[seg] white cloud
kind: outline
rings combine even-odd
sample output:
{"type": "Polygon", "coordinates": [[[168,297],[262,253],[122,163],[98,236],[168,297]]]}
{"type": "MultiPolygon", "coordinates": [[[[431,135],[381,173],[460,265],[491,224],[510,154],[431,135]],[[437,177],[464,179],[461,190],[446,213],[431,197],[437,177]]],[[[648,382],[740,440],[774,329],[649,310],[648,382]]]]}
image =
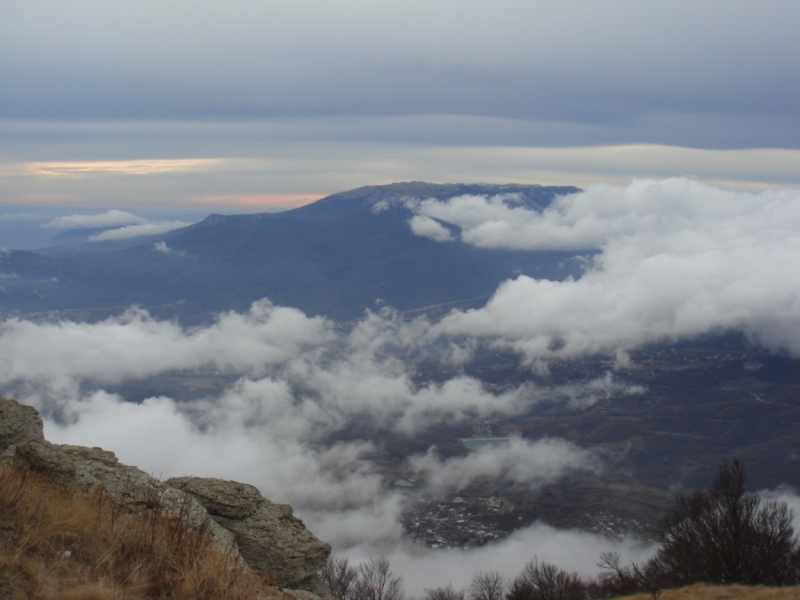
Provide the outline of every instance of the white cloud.
{"type": "Polygon", "coordinates": [[[152,222],[148,219],[120,210],[110,210],[96,215],[85,215],[77,214],[58,217],[42,225],[42,227],[68,230],[81,229],[106,229],[91,236],[87,239],[92,242],[125,239],[142,236],[162,234],[177,229],[185,227],[191,224],[179,221],[159,222],[152,222]]]}
{"type": "Polygon", "coordinates": [[[95,324],[60,321],[39,324],[19,319],[9,319],[0,324],[0,356],[7,358],[0,367],[0,381],[23,380],[53,381],[65,378],[110,383],[147,376],[173,369],[195,369],[210,365],[227,372],[261,374],[270,366],[296,356],[303,347],[316,347],[332,336],[330,323],[319,317],[308,318],[299,310],[274,306],[263,300],[254,304],[248,313],[222,313],[215,324],[199,329],[185,330],[173,322],[153,320],[145,311],[131,309],[121,316],[95,324]]]}
{"type": "MultiPolygon", "coordinates": [[[[626,559],[640,559],[653,549],[631,540],[613,540],[597,535],[559,530],[540,523],[516,532],[502,542],[477,549],[441,552],[415,547],[405,541],[400,516],[408,501],[404,495],[385,488],[378,468],[368,458],[376,450],[362,441],[325,447],[310,443],[270,407],[292,403],[288,388],[277,381],[254,382],[259,389],[232,388],[223,399],[194,403],[178,403],[166,397],[149,398],[140,404],[125,402],[119,397],[101,391],[84,396],[62,389],[61,400],[67,422],[45,419],[45,436],[54,442],[95,445],[115,450],[120,459],[163,478],[187,474],[234,479],[254,484],[271,500],[291,503],[313,532],[355,561],[382,553],[390,558],[393,570],[405,576],[407,591],[414,593],[452,581],[456,587],[465,587],[476,570],[493,568],[512,578],[533,555],[587,575],[594,574],[599,553],[604,550],[620,550],[626,559]]],[[[448,478],[441,468],[455,468],[460,476],[487,475],[491,464],[501,464],[508,477],[520,482],[552,480],[575,469],[593,465],[588,453],[558,439],[529,444],[519,439],[511,449],[477,454],[477,459],[454,459],[432,467],[428,456],[419,459],[428,469],[448,478]]]]}
{"type": "Polygon", "coordinates": [[[495,446],[485,446],[463,457],[455,457],[442,460],[432,448],[425,455],[411,457],[409,467],[416,473],[424,478],[428,486],[440,494],[450,490],[461,490],[477,478],[490,478],[494,481],[499,481],[526,486],[536,490],[546,484],[554,482],[570,472],[597,469],[599,464],[590,453],[563,439],[545,439],[534,442],[529,442],[518,437],[512,437],[508,443],[495,446]]]}
{"type": "Polygon", "coordinates": [[[407,323],[392,311],[369,315],[347,334],[337,333],[335,324],[320,317],[309,317],[295,309],[278,307],[261,300],[247,313],[223,313],[212,325],[187,329],[174,322],[157,321],[138,308],[96,324],[61,321],[35,323],[13,318],[0,323],[0,381],[7,393],[30,400],[55,414],[65,414],[64,398],[77,397],[76,388],[95,389],[178,370],[212,370],[240,378],[218,398],[200,398],[181,407],[199,428],[239,417],[249,424],[279,424],[275,434],[290,434],[297,439],[317,440],[346,427],[354,419],[369,418],[375,425],[408,435],[440,423],[459,423],[496,414],[515,415],[544,400],[576,406],[592,405],[597,399],[640,392],[608,375],[592,381],[563,386],[541,387],[529,383],[500,390],[490,390],[476,378],[458,374],[442,382],[415,382],[416,361],[449,360],[450,348],[430,344],[426,334],[430,324],[423,318],[407,323]]]}
{"type": "Polygon", "coordinates": [[[94,242],[99,241],[116,240],[142,236],[159,235],[177,229],[189,226],[191,224],[178,221],[164,222],[137,224],[109,230],[90,236],[88,240],[94,242]]]}
{"type": "Polygon", "coordinates": [[[476,245],[536,249],[598,249],[580,280],[548,281],[522,276],[502,284],[484,308],[450,314],[434,327],[440,335],[485,337],[525,354],[529,360],[558,356],[567,357],[590,353],[623,351],[649,342],[692,337],[703,333],[734,329],[769,348],[800,354],[800,273],[788,266],[800,263],[800,191],[792,189],[758,194],[726,192],[684,178],[660,181],[638,181],[623,190],[604,185],[594,186],[579,194],[559,198],[543,214],[507,206],[497,199],[467,197],[446,203],[424,202],[419,208],[441,218],[448,217],[463,227],[462,239],[476,245]]]}
{"type": "Polygon", "coordinates": [[[620,540],[584,532],[559,529],[538,522],[531,526],[517,531],[501,542],[467,550],[455,548],[444,551],[418,547],[407,543],[398,543],[390,546],[366,543],[348,550],[347,555],[354,561],[366,560],[371,556],[385,554],[389,560],[393,571],[404,576],[404,584],[406,592],[420,597],[425,589],[444,586],[450,581],[456,590],[466,588],[477,571],[498,571],[510,581],[521,572],[526,562],[535,556],[569,571],[577,571],[581,576],[592,577],[600,572],[597,564],[600,553],[604,551],[616,551],[621,554],[623,563],[646,560],[655,550],[655,545],[628,538],[620,540]]]}
{"type": "MultiPolygon", "coordinates": [[[[201,419],[202,406],[189,404],[185,406],[165,397],[150,398],[139,404],[126,402],[117,396],[98,391],[87,396],[64,396],[62,410],[68,421],[64,423],[46,419],[45,436],[53,442],[95,445],[114,450],[122,461],[162,477],[189,474],[235,479],[257,485],[267,497],[275,501],[290,502],[301,510],[337,511],[369,504],[382,494],[380,477],[373,473],[370,462],[358,459],[369,447],[361,442],[316,449],[282,429],[282,423],[247,422],[247,410],[228,413],[222,410],[212,413],[223,418],[210,424],[201,419]]],[[[268,396],[258,400],[265,404],[277,400],[268,396]]]]}
{"type": "Polygon", "coordinates": [[[800,191],[789,189],[759,194],[739,193],[721,190],[684,178],[674,178],[660,181],[638,180],[623,189],[608,185],[593,185],[583,192],[557,198],[541,213],[508,204],[509,196],[461,196],[442,202],[431,199],[419,203],[417,211],[421,214],[462,227],[462,241],[481,247],[539,250],[587,250],[601,248],[613,242],[634,241],[640,237],[669,242],[669,236],[684,232],[706,233],[714,238],[710,241],[726,241],[725,234],[731,227],[744,232],[757,232],[766,225],[773,236],[778,230],[786,233],[797,232],[800,221],[798,210],[800,191]]]}
{"type": "MultiPolygon", "coordinates": [[[[497,568],[512,578],[533,555],[588,575],[594,573],[600,551],[618,549],[629,559],[641,559],[653,548],[578,532],[560,531],[539,523],[500,542],[480,549],[437,552],[411,546],[405,540],[400,518],[409,501],[405,495],[386,486],[377,446],[365,441],[330,443],[327,439],[359,418],[409,434],[439,422],[449,423],[495,413],[514,414],[541,400],[566,402],[583,407],[598,398],[640,392],[608,376],[574,385],[542,389],[529,385],[501,392],[487,391],[478,380],[461,375],[440,383],[414,384],[414,363],[422,357],[429,361],[438,351],[424,334],[430,325],[424,318],[406,323],[391,311],[368,315],[348,333],[340,333],[333,322],[261,301],[244,314],[224,313],[213,324],[192,329],[154,319],[139,309],[99,323],[5,321],[0,328],[0,383],[5,393],[43,409],[47,437],[54,442],[106,447],[116,452],[121,460],[162,477],[190,474],[234,479],[254,484],[271,500],[291,503],[313,532],[356,560],[383,552],[391,559],[393,570],[405,576],[410,593],[449,582],[463,588],[477,569],[497,568]],[[193,400],[180,402],[161,395],[134,404],[101,388],[106,385],[177,370],[209,370],[240,376],[220,394],[199,394],[193,400]]],[[[524,440],[515,438],[505,447],[485,448],[462,457],[438,457],[434,451],[410,457],[403,467],[416,472],[423,490],[436,494],[462,487],[474,479],[488,477],[535,490],[574,472],[602,468],[596,453],[561,439],[524,440]]]]}
{"type": "MultiPolygon", "coordinates": [[[[643,391],[607,375],[570,385],[542,388],[532,383],[498,390],[460,373],[438,382],[418,381],[416,367],[422,361],[455,365],[481,341],[516,349],[544,372],[547,358],[597,352],[617,352],[618,366],[626,366],[626,350],[649,341],[684,337],[735,327],[765,344],[800,352],[800,276],[786,265],[800,264],[800,201],[795,191],[735,195],[686,180],[636,183],[623,191],[599,185],[582,194],[558,199],[546,214],[523,212],[497,198],[463,197],[452,203],[422,202],[419,208],[451,219],[473,243],[520,245],[536,232],[535,247],[597,250],[581,279],[556,282],[521,277],[504,283],[484,309],[451,313],[437,324],[422,317],[408,322],[391,309],[369,314],[346,332],[330,321],[261,300],[245,314],[223,313],[211,324],[193,328],[158,320],[137,308],[99,323],[6,319],[0,326],[0,384],[4,393],[42,408],[49,440],[103,446],[117,452],[121,460],[163,476],[190,474],[238,479],[258,486],[268,498],[292,503],[314,532],[355,558],[384,551],[414,589],[452,582],[463,587],[476,569],[496,568],[513,577],[532,555],[590,575],[601,550],[619,547],[636,559],[649,551],[631,543],[535,525],[494,546],[478,550],[435,553],[404,544],[399,518],[407,502],[399,492],[386,488],[377,446],[365,441],[330,443],[356,419],[409,436],[436,425],[521,413],[542,400],[586,407],[599,399],[643,391]],[[222,393],[200,393],[189,402],[158,396],[135,405],[108,391],[108,386],[178,370],[213,370],[233,377],[222,393]],[[487,222],[505,231],[499,238],[487,222]]],[[[403,467],[415,471],[425,491],[436,492],[463,487],[476,478],[490,477],[533,489],[576,471],[599,468],[597,453],[559,439],[525,440],[514,438],[507,446],[480,450],[463,457],[439,457],[434,451],[410,457],[403,467]]]]}
{"type": "MultiPolygon", "coordinates": [[[[54,441],[103,446],[118,452],[122,460],[166,476],[189,473],[241,479],[258,485],[268,497],[292,503],[302,510],[329,514],[351,510],[355,520],[367,513],[384,524],[376,530],[395,530],[402,501],[383,489],[371,444],[355,442],[330,445],[323,442],[329,434],[345,430],[354,419],[368,419],[377,426],[409,434],[443,422],[452,423],[501,413],[516,414],[543,398],[591,403],[596,393],[627,393],[610,380],[578,388],[546,390],[527,385],[501,392],[490,392],[478,380],[460,375],[440,383],[414,383],[414,353],[427,356],[424,319],[405,323],[392,311],[369,315],[348,334],[338,334],[332,321],[258,301],[247,314],[225,313],[209,326],[185,329],[174,322],[157,321],[143,311],[132,309],[122,316],[94,324],[63,321],[37,323],[9,318],[0,327],[0,383],[5,393],[41,408],[47,420],[47,435],[54,441]],[[178,403],[167,397],[149,398],[137,405],[103,390],[105,386],[173,371],[211,370],[238,377],[221,393],[178,403]]],[[[553,440],[531,445],[518,439],[509,448],[439,465],[432,453],[409,463],[431,480],[432,490],[450,484],[459,486],[499,464],[508,480],[534,486],[580,467],[581,449],[553,440]],[[453,480],[441,479],[443,470],[459,476],[453,480]],[[510,463],[528,461],[526,468],[510,463]]]]}
{"type": "Polygon", "coordinates": [[[431,238],[436,241],[451,241],[453,238],[449,230],[438,222],[430,217],[422,215],[415,215],[409,222],[410,227],[414,234],[419,236],[431,238]]]}
{"type": "Polygon", "coordinates": [[[61,229],[97,229],[115,227],[147,224],[149,220],[128,212],[114,209],[95,215],[85,215],[77,214],[58,217],[42,225],[41,227],[61,229]]]}
{"type": "Polygon", "coordinates": [[[160,253],[165,255],[169,255],[175,252],[167,246],[165,242],[161,241],[162,242],[157,242],[153,244],[153,250],[160,253]]]}

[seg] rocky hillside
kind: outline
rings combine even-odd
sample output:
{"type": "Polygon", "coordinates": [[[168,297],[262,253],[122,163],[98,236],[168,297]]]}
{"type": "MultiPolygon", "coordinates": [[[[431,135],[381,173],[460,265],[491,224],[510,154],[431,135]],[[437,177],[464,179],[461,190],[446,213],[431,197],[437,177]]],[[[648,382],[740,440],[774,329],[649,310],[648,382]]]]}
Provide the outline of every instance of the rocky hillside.
{"type": "MultiPolygon", "coordinates": [[[[166,524],[169,536],[179,530],[195,539],[208,540],[210,548],[243,574],[305,598],[327,597],[329,593],[316,575],[326,561],[331,549],[307,530],[302,521],[293,516],[290,505],[276,504],[263,497],[255,487],[238,482],[196,477],[180,477],[161,482],[136,467],[121,464],[113,453],[99,448],[52,444],[44,439],[42,421],[35,409],[12,400],[0,398],[0,489],[0,514],[0,541],[21,548],[20,540],[10,540],[15,531],[29,541],[42,533],[22,530],[8,519],[34,481],[38,495],[52,493],[55,502],[74,497],[94,499],[98,515],[108,506],[112,523],[123,515],[140,515],[151,524],[150,529],[156,531],[154,515],[166,524]]],[[[0,568],[0,598],[21,597],[14,593],[14,582],[6,580],[11,568],[0,568]]],[[[57,557],[72,557],[80,549],[71,547],[70,539],[79,534],[63,533],[63,548],[54,549],[57,557]]],[[[0,560],[12,560],[7,555],[0,560]]]]}

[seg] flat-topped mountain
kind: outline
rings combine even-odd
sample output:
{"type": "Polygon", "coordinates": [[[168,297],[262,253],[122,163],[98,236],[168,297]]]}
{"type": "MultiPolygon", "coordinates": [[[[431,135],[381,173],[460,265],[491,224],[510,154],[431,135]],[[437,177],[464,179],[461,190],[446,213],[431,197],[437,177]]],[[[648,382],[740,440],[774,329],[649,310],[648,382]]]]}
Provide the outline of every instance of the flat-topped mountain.
{"type": "Polygon", "coordinates": [[[213,214],[200,223],[156,237],[143,238],[142,243],[132,247],[63,256],[13,250],[0,258],[0,271],[4,274],[0,296],[2,313],[60,310],[83,311],[86,318],[100,318],[135,303],[162,317],[177,317],[186,322],[199,322],[222,310],[244,310],[256,299],[267,297],[275,303],[344,320],[360,317],[365,310],[388,305],[403,311],[482,305],[502,281],[520,274],[559,280],[577,272],[577,264],[563,260],[571,253],[515,251],[476,248],[457,240],[446,244],[413,234],[408,222],[414,213],[408,201],[430,198],[442,200],[466,194],[507,194],[506,203],[541,211],[557,196],[577,192],[578,188],[531,185],[435,184],[414,182],[362,188],[329,196],[310,205],[284,212],[227,216],[213,214]]]}

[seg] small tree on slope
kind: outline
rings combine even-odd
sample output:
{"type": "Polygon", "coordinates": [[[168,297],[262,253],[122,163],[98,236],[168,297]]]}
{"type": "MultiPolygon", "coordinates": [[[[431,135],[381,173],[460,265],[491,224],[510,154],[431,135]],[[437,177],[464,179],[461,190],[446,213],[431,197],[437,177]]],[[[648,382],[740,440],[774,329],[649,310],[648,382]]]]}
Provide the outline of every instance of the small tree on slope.
{"type": "Polygon", "coordinates": [[[723,463],[710,490],[679,497],[661,520],[663,544],[652,561],[659,563],[660,571],[668,573],[677,585],[699,582],[718,584],[775,585],[790,585],[800,582],[798,540],[792,527],[793,511],[783,503],[773,501],[763,502],[756,493],[744,492],[745,472],[741,461],[735,459],[732,464],[723,463]]]}

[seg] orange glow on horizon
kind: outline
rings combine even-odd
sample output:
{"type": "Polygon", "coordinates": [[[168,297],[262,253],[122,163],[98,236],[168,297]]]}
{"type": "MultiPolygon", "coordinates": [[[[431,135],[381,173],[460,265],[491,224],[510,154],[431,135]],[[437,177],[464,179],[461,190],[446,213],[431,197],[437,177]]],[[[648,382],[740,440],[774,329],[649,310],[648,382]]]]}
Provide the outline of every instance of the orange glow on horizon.
{"type": "Polygon", "coordinates": [[[180,172],[195,171],[210,167],[220,162],[218,159],[156,159],[152,160],[102,161],[80,162],[39,162],[27,164],[27,170],[35,175],[49,177],[74,177],[99,174],[136,175],[154,175],[173,172],[180,172]]]}

